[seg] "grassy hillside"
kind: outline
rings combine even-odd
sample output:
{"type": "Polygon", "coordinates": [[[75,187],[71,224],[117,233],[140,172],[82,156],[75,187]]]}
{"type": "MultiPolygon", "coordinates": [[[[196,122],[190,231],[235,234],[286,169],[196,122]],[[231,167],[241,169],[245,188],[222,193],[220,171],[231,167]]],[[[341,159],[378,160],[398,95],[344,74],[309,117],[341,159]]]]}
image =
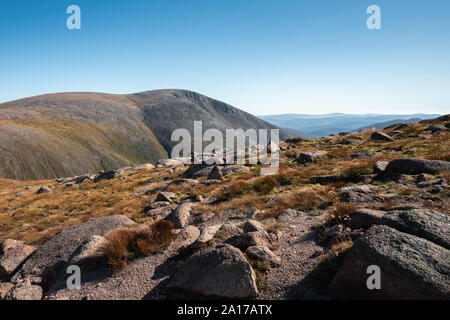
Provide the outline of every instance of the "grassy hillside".
{"type": "MultiPolygon", "coordinates": [[[[152,162],[168,157],[171,147],[170,139],[173,129],[186,128],[192,131],[194,120],[202,120],[205,128],[217,128],[223,131],[227,128],[277,128],[236,108],[193,92],[178,90],[159,90],[124,96],[98,93],[68,93],[43,95],[0,104],[0,177],[16,179],[39,179],[71,176],[111,169],[137,164],[152,162]]],[[[282,131],[281,139],[289,137],[293,135],[282,131]]]]}

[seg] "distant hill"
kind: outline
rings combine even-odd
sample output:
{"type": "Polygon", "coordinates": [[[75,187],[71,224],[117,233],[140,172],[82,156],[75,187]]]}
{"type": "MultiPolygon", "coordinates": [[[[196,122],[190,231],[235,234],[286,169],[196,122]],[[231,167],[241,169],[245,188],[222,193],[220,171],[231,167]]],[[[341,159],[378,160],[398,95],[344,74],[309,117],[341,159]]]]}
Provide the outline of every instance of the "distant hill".
{"type": "MultiPolygon", "coordinates": [[[[275,128],[277,127],[245,112],[224,103],[193,92],[182,90],[158,90],[126,95],[119,95],[99,93],[64,93],[43,95],[0,104],[0,177],[19,179],[44,179],[75,175],[117,168],[130,165],[156,161],[163,158],[167,158],[171,148],[170,136],[175,128],[185,128],[192,131],[194,120],[203,120],[204,129],[217,128],[223,131],[227,128],[275,128]]],[[[292,133],[280,130],[280,139],[292,137],[292,133]]]]}
{"type": "Polygon", "coordinates": [[[354,114],[332,113],[333,114],[317,115],[295,114],[272,115],[260,116],[260,118],[278,126],[289,129],[295,132],[303,132],[305,137],[319,137],[331,134],[336,134],[340,132],[350,132],[369,127],[378,126],[382,123],[395,122],[404,122],[415,118],[418,121],[425,119],[435,118],[439,116],[438,114],[419,114],[397,115],[369,114],[354,114]]]}
{"type": "Polygon", "coordinates": [[[418,118],[413,118],[411,119],[396,119],[394,120],[377,123],[371,125],[366,127],[362,127],[355,130],[353,131],[357,131],[362,130],[368,128],[383,129],[390,126],[401,123],[415,123],[420,121],[424,119],[418,118]]]}

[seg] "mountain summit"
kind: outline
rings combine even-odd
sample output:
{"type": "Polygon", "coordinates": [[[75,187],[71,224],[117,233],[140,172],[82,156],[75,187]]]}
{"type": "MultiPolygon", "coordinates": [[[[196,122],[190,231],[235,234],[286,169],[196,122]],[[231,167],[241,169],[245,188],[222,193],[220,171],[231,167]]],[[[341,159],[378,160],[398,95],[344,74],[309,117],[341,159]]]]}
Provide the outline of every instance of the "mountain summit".
{"type": "MultiPolygon", "coordinates": [[[[203,129],[216,128],[224,132],[226,128],[259,129],[271,129],[277,127],[241,110],[219,101],[191,91],[170,89],[150,91],[125,95],[98,93],[62,93],[37,96],[0,104],[0,177],[19,179],[44,179],[75,175],[156,161],[163,158],[167,158],[172,146],[170,139],[173,130],[184,127],[192,132],[194,121],[203,121],[203,129]]],[[[288,132],[280,129],[280,140],[293,136],[288,132]]]]}

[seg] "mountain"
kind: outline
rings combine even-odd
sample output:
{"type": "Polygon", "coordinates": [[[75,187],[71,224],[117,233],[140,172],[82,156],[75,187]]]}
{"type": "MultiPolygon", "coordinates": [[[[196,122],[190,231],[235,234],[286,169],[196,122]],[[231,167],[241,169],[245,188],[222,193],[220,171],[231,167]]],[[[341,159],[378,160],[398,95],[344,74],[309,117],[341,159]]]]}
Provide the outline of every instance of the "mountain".
{"type": "Polygon", "coordinates": [[[336,134],[340,132],[350,132],[369,127],[374,126],[380,123],[391,121],[400,122],[410,119],[415,118],[419,120],[434,118],[440,116],[436,114],[419,114],[397,115],[369,114],[354,114],[332,113],[333,114],[317,115],[295,114],[272,115],[260,116],[260,118],[281,127],[286,128],[295,132],[303,132],[305,137],[317,137],[326,136],[330,134],[336,134]]]}
{"type": "MultiPolygon", "coordinates": [[[[99,93],[68,93],[50,94],[32,97],[0,104],[0,177],[19,179],[43,179],[69,176],[151,162],[168,157],[171,149],[170,137],[173,130],[177,128],[185,128],[193,132],[193,121],[202,120],[204,130],[208,128],[216,128],[224,132],[225,128],[264,128],[268,129],[276,127],[250,114],[224,103],[193,92],[182,90],[157,90],[133,94],[122,95],[99,93]]],[[[280,139],[285,139],[295,135],[280,129],[280,139]]]]}
{"type": "Polygon", "coordinates": [[[418,118],[413,118],[411,119],[397,119],[373,124],[369,126],[362,127],[355,130],[353,131],[357,131],[372,127],[372,128],[379,129],[383,129],[387,127],[401,123],[415,123],[420,121],[424,119],[418,118]]]}

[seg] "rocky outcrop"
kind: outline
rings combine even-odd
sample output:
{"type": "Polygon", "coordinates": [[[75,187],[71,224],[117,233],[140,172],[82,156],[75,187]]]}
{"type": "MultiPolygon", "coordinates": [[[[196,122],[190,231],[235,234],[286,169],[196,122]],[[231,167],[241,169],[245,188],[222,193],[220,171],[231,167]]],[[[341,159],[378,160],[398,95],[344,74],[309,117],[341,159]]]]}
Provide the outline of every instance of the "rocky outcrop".
{"type": "Polygon", "coordinates": [[[270,249],[264,246],[250,246],[245,252],[245,253],[248,257],[252,259],[257,260],[268,263],[272,267],[276,267],[280,266],[281,262],[281,259],[274,254],[270,249]]]}
{"type": "Polygon", "coordinates": [[[174,276],[168,286],[168,288],[177,288],[186,290],[209,296],[214,296],[226,298],[245,298],[257,296],[256,278],[254,272],[241,251],[231,246],[224,246],[216,249],[210,249],[202,251],[188,258],[183,264],[180,269],[174,276]]]}
{"type": "Polygon", "coordinates": [[[8,239],[2,243],[0,255],[0,278],[8,276],[29,256],[34,252],[36,248],[32,246],[26,245],[23,241],[19,241],[8,239]]]}
{"type": "Polygon", "coordinates": [[[446,248],[450,250],[450,216],[426,209],[410,209],[412,210],[394,211],[386,213],[381,219],[380,223],[396,229],[400,231],[426,239],[446,248]]]}
{"type": "Polygon", "coordinates": [[[263,246],[270,247],[271,239],[267,232],[263,231],[256,231],[234,236],[228,239],[226,243],[236,247],[244,251],[251,246],[263,246]]]}
{"type": "Polygon", "coordinates": [[[36,192],[36,194],[42,194],[51,193],[53,192],[49,187],[45,186],[41,186],[36,192]]]}
{"type": "Polygon", "coordinates": [[[43,291],[41,287],[37,285],[33,285],[28,281],[23,281],[16,285],[8,292],[6,296],[6,300],[41,300],[43,296],[43,291]]]}
{"type": "Polygon", "coordinates": [[[376,189],[376,187],[375,186],[365,185],[357,185],[355,186],[351,186],[342,188],[340,196],[342,200],[342,201],[349,202],[361,202],[370,201],[373,197],[372,191],[376,189]]]}
{"type": "Polygon", "coordinates": [[[13,280],[17,281],[24,278],[29,278],[35,283],[46,285],[54,280],[71,256],[74,251],[84,242],[89,240],[93,235],[103,235],[112,230],[121,227],[133,224],[134,222],[125,216],[117,215],[107,217],[89,221],[75,227],[64,230],[59,233],[38,248],[28,260],[24,264],[20,270],[14,275],[13,280]]]}
{"type": "Polygon", "coordinates": [[[382,132],[381,132],[376,131],[372,133],[371,138],[372,140],[381,141],[385,141],[390,142],[394,141],[394,139],[388,135],[382,132]]]}
{"type": "Polygon", "coordinates": [[[326,151],[319,150],[315,150],[317,151],[306,152],[300,153],[299,157],[294,161],[301,164],[304,164],[309,163],[313,162],[313,163],[318,161],[318,160],[328,154],[327,153],[326,151]]]}
{"type": "Polygon", "coordinates": [[[342,299],[450,299],[450,293],[450,251],[427,240],[401,232],[386,226],[373,226],[365,234],[358,238],[354,245],[347,254],[339,270],[332,280],[329,289],[333,298],[342,299]],[[368,266],[379,266],[381,273],[381,289],[368,289],[367,282],[370,275],[367,272],[368,266]]]}
{"type": "Polygon", "coordinates": [[[101,181],[104,180],[118,179],[123,177],[124,175],[124,174],[123,170],[119,169],[115,170],[113,170],[101,173],[95,177],[94,182],[96,183],[101,181]]]}
{"type": "Polygon", "coordinates": [[[172,222],[174,227],[174,228],[179,229],[183,228],[188,222],[190,217],[192,207],[192,203],[186,203],[180,205],[171,212],[165,219],[172,222]]]}
{"type": "Polygon", "coordinates": [[[398,159],[390,161],[386,168],[385,173],[415,175],[423,173],[435,174],[441,171],[450,171],[450,162],[435,160],[416,159],[410,158],[405,158],[403,159],[398,159]]]}

